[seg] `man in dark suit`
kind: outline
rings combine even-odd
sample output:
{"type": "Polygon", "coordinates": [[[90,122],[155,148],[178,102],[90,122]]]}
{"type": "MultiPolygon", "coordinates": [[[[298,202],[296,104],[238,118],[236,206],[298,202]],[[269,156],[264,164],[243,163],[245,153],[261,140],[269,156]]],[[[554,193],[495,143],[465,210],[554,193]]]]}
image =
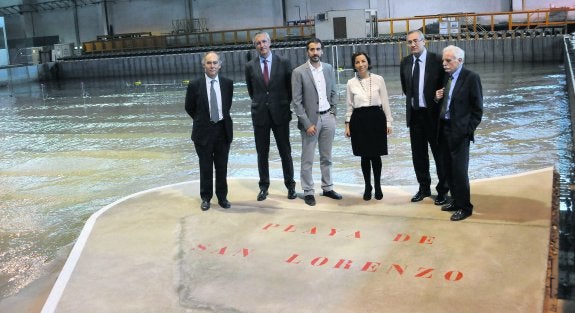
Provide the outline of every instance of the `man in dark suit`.
{"type": "Polygon", "coordinates": [[[213,195],[213,171],[215,167],[215,174],[216,195],[218,199],[218,204],[225,209],[232,207],[227,198],[228,189],[227,180],[227,167],[230,145],[233,139],[233,126],[230,114],[233,92],[233,81],[217,74],[222,65],[218,54],[214,52],[207,52],[202,59],[205,75],[193,81],[188,85],[185,102],[185,109],[194,121],[191,136],[199,159],[200,173],[200,195],[202,200],[201,208],[204,212],[210,208],[210,201],[213,195]]]}
{"type": "Polygon", "coordinates": [[[442,207],[442,211],[452,211],[451,221],[457,221],[462,220],[472,215],[473,207],[470,201],[470,187],[468,173],[470,141],[474,141],[474,133],[482,118],[483,110],[483,104],[482,87],[479,75],[463,67],[464,57],[464,51],[458,47],[451,45],[443,49],[443,55],[442,60],[445,71],[449,74],[445,83],[445,87],[436,91],[436,99],[441,99],[440,124],[438,135],[440,146],[442,150],[443,161],[446,167],[447,178],[453,201],[442,207]]]}
{"type": "Polygon", "coordinates": [[[430,184],[431,184],[430,165],[428,144],[431,150],[435,163],[438,180],[436,190],[438,194],[434,202],[437,205],[444,205],[447,201],[446,195],[448,190],[444,167],[441,162],[440,150],[437,141],[437,126],[440,107],[434,100],[436,90],[441,88],[445,74],[441,61],[441,57],[434,53],[428,51],[425,47],[425,37],[420,30],[409,31],[407,38],[407,44],[410,49],[411,54],[403,58],[400,64],[400,77],[403,92],[406,96],[406,122],[409,129],[413,164],[419,188],[416,194],[411,198],[411,202],[418,202],[431,195],[430,184]]]}
{"type": "Polygon", "coordinates": [[[270,48],[271,40],[267,32],[258,32],[254,37],[253,42],[259,57],[253,59],[246,64],[245,71],[245,76],[248,92],[252,101],[251,106],[251,113],[258,161],[259,181],[259,193],[256,200],[263,201],[268,197],[268,189],[270,184],[269,167],[270,131],[274,134],[282,164],[284,183],[288,191],[287,198],[296,199],[293,162],[291,154],[290,133],[290,122],[292,118],[292,113],[290,109],[291,98],[291,77],[292,69],[288,59],[272,53],[270,48]]]}

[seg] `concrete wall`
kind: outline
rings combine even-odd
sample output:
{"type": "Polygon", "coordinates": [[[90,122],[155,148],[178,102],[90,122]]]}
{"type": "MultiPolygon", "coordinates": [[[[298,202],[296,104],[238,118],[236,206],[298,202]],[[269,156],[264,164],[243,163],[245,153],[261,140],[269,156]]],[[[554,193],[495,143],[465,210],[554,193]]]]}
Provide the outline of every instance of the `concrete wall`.
{"type": "MultiPolygon", "coordinates": [[[[115,33],[124,33],[151,32],[155,35],[169,33],[172,29],[172,20],[189,18],[187,12],[186,1],[182,0],[165,0],[161,1],[153,0],[141,0],[137,1],[116,1],[116,4],[108,3],[109,11],[109,22],[113,25],[115,33]]],[[[215,2],[217,1],[200,1],[203,3],[215,2]]]]}
{"type": "MultiPolygon", "coordinates": [[[[194,18],[207,18],[207,26],[210,31],[249,28],[253,28],[271,26],[284,26],[283,17],[282,2],[278,0],[247,0],[241,1],[222,0],[218,1],[193,1],[193,8],[194,18]]],[[[289,3],[291,1],[285,0],[289,3]]]]}
{"type": "MultiPolygon", "coordinates": [[[[201,61],[202,53],[189,53],[185,54],[156,55],[115,58],[74,60],[58,62],[58,72],[61,78],[92,78],[115,77],[134,77],[139,80],[146,76],[169,75],[180,75],[192,77],[202,73],[201,61]]],[[[445,46],[452,44],[459,46],[466,51],[465,62],[469,64],[478,63],[490,63],[513,62],[523,63],[534,62],[558,62],[562,60],[563,54],[563,41],[562,36],[539,36],[519,38],[497,38],[485,39],[428,41],[428,50],[440,53],[445,46]]],[[[406,56],[409,52],[405,44],[401,42],[393,43],[383,43],[350,44],[324,47],[324,53],[323,60],[332,64],[337,68],[351,69],[351,55],[356,51],[368,51],[374,66],[398,66],[402,57],[406,56]]],[[[251,50],[226,51],[220,53],[223,61],[222,74],[242,72],[247,61],[247,55],[254,52],[251,50]]],[[[293,65],[303,64],[307,59],[304,45],[300,47],[275,48],[274,51],[289,58],[293,65]]]]}
{"type": "MultiPolygon", "coordinates": [[[[191,17],[207,19],[207,26],[211,31],[276,26],[284,26],[282,0],[215,0],[210,1],[188,0],[118,0],[107,2],[108,10],[108,23],[112,25],[115,33],[150,32],[157,34],[170,32],[172,20],[191,17]]],[[[456,12],[482,12],[509,11],[512,7],[525,5],[525,9],[547,8],[551,5],[560,6],[573,6],[573,0],[495,0],[404,0],[400,1],[388,0],[283,0],[285,2],[286,20],[291,21],[311,17],[329,10],[368,9],[376,9],[379,18],[400,17],[456,12]]],[[[74,9],[55,9],[57,10],[6,15],[7,33],[8,39],[14,39],[41,36],[59,35],[61,43],[76,42],[76,30],[74,22],[74,9]]],[[[106,21],[102,3],[78,8],[79,37],[82,42],[95,40],[97,35],[106,35],[106,21]]],[[[0,6],[20,4],[24,1],[0,1],[0,6]]],[[[45,0],[27,0],[26,3],[39,3],[45,0]]]]}
{"type": "Polygon", "coordinates": [[[574,3],[573,0],[555,0],[551,1],[529,0],[513,0],[513,10],[517,11],[526,10],[547,9],[553,7],[574,7],[574,3]]]}
{"type": "Polygon", "coordinates": [[[346,21],[346,29],[345,38],[363,38],[368,37],[368,33],[365,21],[366,17],[366,12],[362,9],[358,10],[332,11],[325,12],[325,21],[315,21],[315,28],[316,36],[324,40],[331,40],[335,39],[334,28],[334,18],[344,17],[346,21]]]}

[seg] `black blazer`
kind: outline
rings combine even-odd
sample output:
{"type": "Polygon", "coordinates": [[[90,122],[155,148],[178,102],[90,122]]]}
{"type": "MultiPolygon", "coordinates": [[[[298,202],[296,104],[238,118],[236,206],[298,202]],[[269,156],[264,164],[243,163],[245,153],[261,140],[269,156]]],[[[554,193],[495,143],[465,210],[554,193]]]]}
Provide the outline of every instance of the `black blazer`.
{"type": "Polygon", "coordinates": [[[272,122],[276,125],[289,123],[292,118],[292,112],[290,108],[290,104],[292,99],[291,82],[292,67],[288,59],[272,53],[272,65],[268,87],[265,85],[262,72],[259,55],[248,62],[245,67],[245,78],[249,95],[252,101],[251,106],[251,112],[252,120],[254,125],[265,125],[272,122]]]}
{"type": "MultiPolygon", "coordinates": [[[[478,74],[463,67],[453,88],[449,110],[451,125],[450,140],[456,143],[467,136],[469,140],[474,141],[474,133],[482,118],[483,110],[483,101],[481,80],[478,74]]],[[[445,78],[444,86],[448,80],[445,78]]],[[[444,97],[447,97],[447,90],[444,97]]]]}
{"type": "MultiPolygon", "coordinates": [[[[442,65],[441,57],[434,53],[427,51],[424,79],[424,88],[423,92],[426,104],[430,113],[432,114],[431,118],[435,121],[440,112],[440,106],[434,100],[436,90],[441,89],[446,75],[442,65]]],[[[410,54],[402,59],[400,66],[400,76],[403,93],[406,95],[406,122],[408,128],[411,122],[411,115],[412,107],[411,103],[412,93],[412,78],[413,56],[410,54]]]]}
{"type": "MultiPolygon", "coordinates": [[[[205,145],[210,137],[209,134],[212,123],[210,120],[210,113],[205,76],[204,76],[189,83],[187,90],[185,102],[185,110],[193,120],[193,124],[191,138],[194,142],[200,145],[205,145]]],[[[230,111],[232,103],[233,93],[233,81],[219,75],[219,83],[221,94],[223,122],[224,122],[227,142],[231,143],[233,139],[233,123],[230,115],[230,111]]]]}

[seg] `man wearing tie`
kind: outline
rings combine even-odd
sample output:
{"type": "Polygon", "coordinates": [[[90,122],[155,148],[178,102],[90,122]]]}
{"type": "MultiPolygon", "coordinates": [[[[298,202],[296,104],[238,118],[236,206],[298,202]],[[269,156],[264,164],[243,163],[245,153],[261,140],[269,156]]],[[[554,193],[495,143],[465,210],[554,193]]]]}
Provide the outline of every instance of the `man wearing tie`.
{"type": "Polygon", "coordinates": [[[446,195],[448,190],[444,167],[441,162],[440,150],[437,141],[437,126],[440,107],[434,100],[436,90],[440,89],[444,80],[445,72],[442,67],[440,56],[428,51],[425,47],[425,37],[419,30],[409,31],[407,38],[407,44],[411,53],[402,59],[400,66],[400,78],[403,92],[406,96],[406,122],[409,130],[413,164],[419,188],[416,194],[411,198],[411,202],[418,202],[431,195],[430,184],[431,184],[430,165],[428,144],[431,150],[435,163],[438,180],[436,190],[438,194],[434,201],[435,205],[444,205],[447,201],[446,195]]]}
{"type": "Polygon", "coordinates": [[[253,42],[258,56],[247,63],[245,69],[246,86],[251,99],[251,113],[258,161],[259,183],[259,193],[256,200],[261,201],[267,199],[270,182],[269,167],[270,132],[273,132],[282,164],[284,183],[288,191],[287,195],[288,199],[296,199],[293,162],[291,154],[290,133],[290,122],[292,118],[292,113],[290,109],[291,98],[291,77],[292,69],[289,60],[273,53],[270,48],[271,40],[267,32],[257,32],[254,37],[253,42]]]}
{"type": "Polygon", "coordinates": [[[452,202],[442,207],[443,211],[454,212],[450,219],[454,221],[462,220],[472,215],[473,207],[470,201],[470,189],[468,173],[470,141],[474,141],[474,133],[482,118],[483,108],[482,86],[479,75],[463,67],[464,57],[464,51],[458,47],[451,45],[443,49],[443,55],[442,60],[444,69],[449,75],[445,83],[445,87],[436,91],[436,99],[441,105],[441,110],[439,115],[440,125],[438,136],[446,172],[448,184],[452,194],[452,202]]]}
{"type": "Polygon", "coordinates": [[[204,212],[210,208],[210,201],[213,195],[213,171],[215,167],[215,192],[218,199],[218,204],[225,209],[232,207],[227,198],[228,189],[227,180],[227,166],[230,147],[233,137],[233,128],[230,110],[232,104],[233,88],[233,81],[217,74],[222,65],[218,54],[214,52],[207,52],[202,59],[205,75],[193,81],[188,85],[185,102],[185,109],[193,120],[193,124],[191,138],[194,143],[195,149],[199,159],[200,173],[200,196],[202,200],[201,208],[204,212]]]}
{"type": "Polygon", "coordinates": [[[341,195],[333,190],[333,183],[331,174],[332,162],[332,148],[335,132],[335,116],[336,112],[335,99],[336,94],[335,83],[335,74],[332,66],[320,61],[323,53],[321,40],[317,38],[311,38],[306,44],[308,58],[307,62],[294,69],[291,80],[294,110],[298,118],[298,125],[302,139],[301,166],[301,183],[304,194],[304,202],[312,207],[316,204],[314,193],[314,184],[312,174],[312,166],[314,162],[315,148],[319,145],[322,195],[337,200],[343,199],[341,195]]]}

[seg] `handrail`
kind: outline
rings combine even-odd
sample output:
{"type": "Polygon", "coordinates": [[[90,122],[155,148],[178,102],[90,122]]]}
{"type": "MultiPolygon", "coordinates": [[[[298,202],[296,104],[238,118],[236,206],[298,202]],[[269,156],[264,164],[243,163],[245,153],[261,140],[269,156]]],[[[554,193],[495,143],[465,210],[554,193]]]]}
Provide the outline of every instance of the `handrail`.
{"type": "Polygon", "coordinates": [[[512,31],[521,28],[544,27],[559,27],[571,24],[575,24],[575,17],[572,21],[568,19],[570,11],[575,13],[575,8],[562,7],[564,8],[558,8],[505,12],[469,13],[451,13],[411,17],[378,19],[379,34],[386,33],[382,28],[389,27],[388,35],[393,36],[397,33],[405,33],[415,29],[421,29],[423,33],[428,33],[426,28],[428,27],[430,21],[439,23],[452,20],[459,21],[465,19],[465,30],[475,32],[487,30],[482,28],[486,25],[477,21],[481,18],[489,20],[488,26],[490,31],[496,31],[498,25],[494,22],[498,20],[502,26],[505,26],[506,30],[512,31]],[[396,31],[398,24],[404,22],[402,32],[396,31]],[[562,13],[566,14],[561,20],[556,20],[555,16],[562,13]],[[413,23],[420,27],[412,27],[413,23]],[[496,17],[507,17],[502,19],[496,17]],[[385,24],[380,27],[380,23],[385,24]],[[468,22],[471,18],[471,23],[468,22]],[[472,30],[468,27],[471,26],[472,30]]]}
{"type": "MultiPolygon", "coordinates": [[[[442,22],[458,21],[456,34],[486,32],[500,30],[512,31],[525,28],[550,27],[564,27],[571,24],[575,24],[575,19],[569,20],[569,14],[575,15],[575,8],[554,8],[536,10],[507,12],[467,13],[451,13],[411,17],[378,19],[378,36],[388,36],[392,37],[398,34],[404,34],[413,29],[420,29],[426,34],[435,33],[431,27],[437,24],[438,30],[442,22]]],[[[251,44],[252,36],[259,31],[267,31],[274,41],[303,40],[315,36],[315,26],[311,24],[298,24],[300,25],[277,26],[203,32],[168,34],[143,38],[115,38],[104,41],[100,40],[85,42],[83,44],[84,53],[97,53],[118,52],[138,50],[193,47],[251,44]]]]}
{"type": "MultiPolygon", "coordinates": [[[[575,60],[572,59],[573,53],[575,49],[573,41],[575,39],[575,35],[570,38],[566,35],[564,38],[564,50],[565,60],[564,60],[566,72],[567,82],[567,86],[569,97],[570,108],[571,116],[571,120],[574,121],[575,119],[575,74],[573,66],[575,66],[575,60]]],[[[573,141],[575,144],[575,125],[573,122],[572,125],[573,141]]]]}

